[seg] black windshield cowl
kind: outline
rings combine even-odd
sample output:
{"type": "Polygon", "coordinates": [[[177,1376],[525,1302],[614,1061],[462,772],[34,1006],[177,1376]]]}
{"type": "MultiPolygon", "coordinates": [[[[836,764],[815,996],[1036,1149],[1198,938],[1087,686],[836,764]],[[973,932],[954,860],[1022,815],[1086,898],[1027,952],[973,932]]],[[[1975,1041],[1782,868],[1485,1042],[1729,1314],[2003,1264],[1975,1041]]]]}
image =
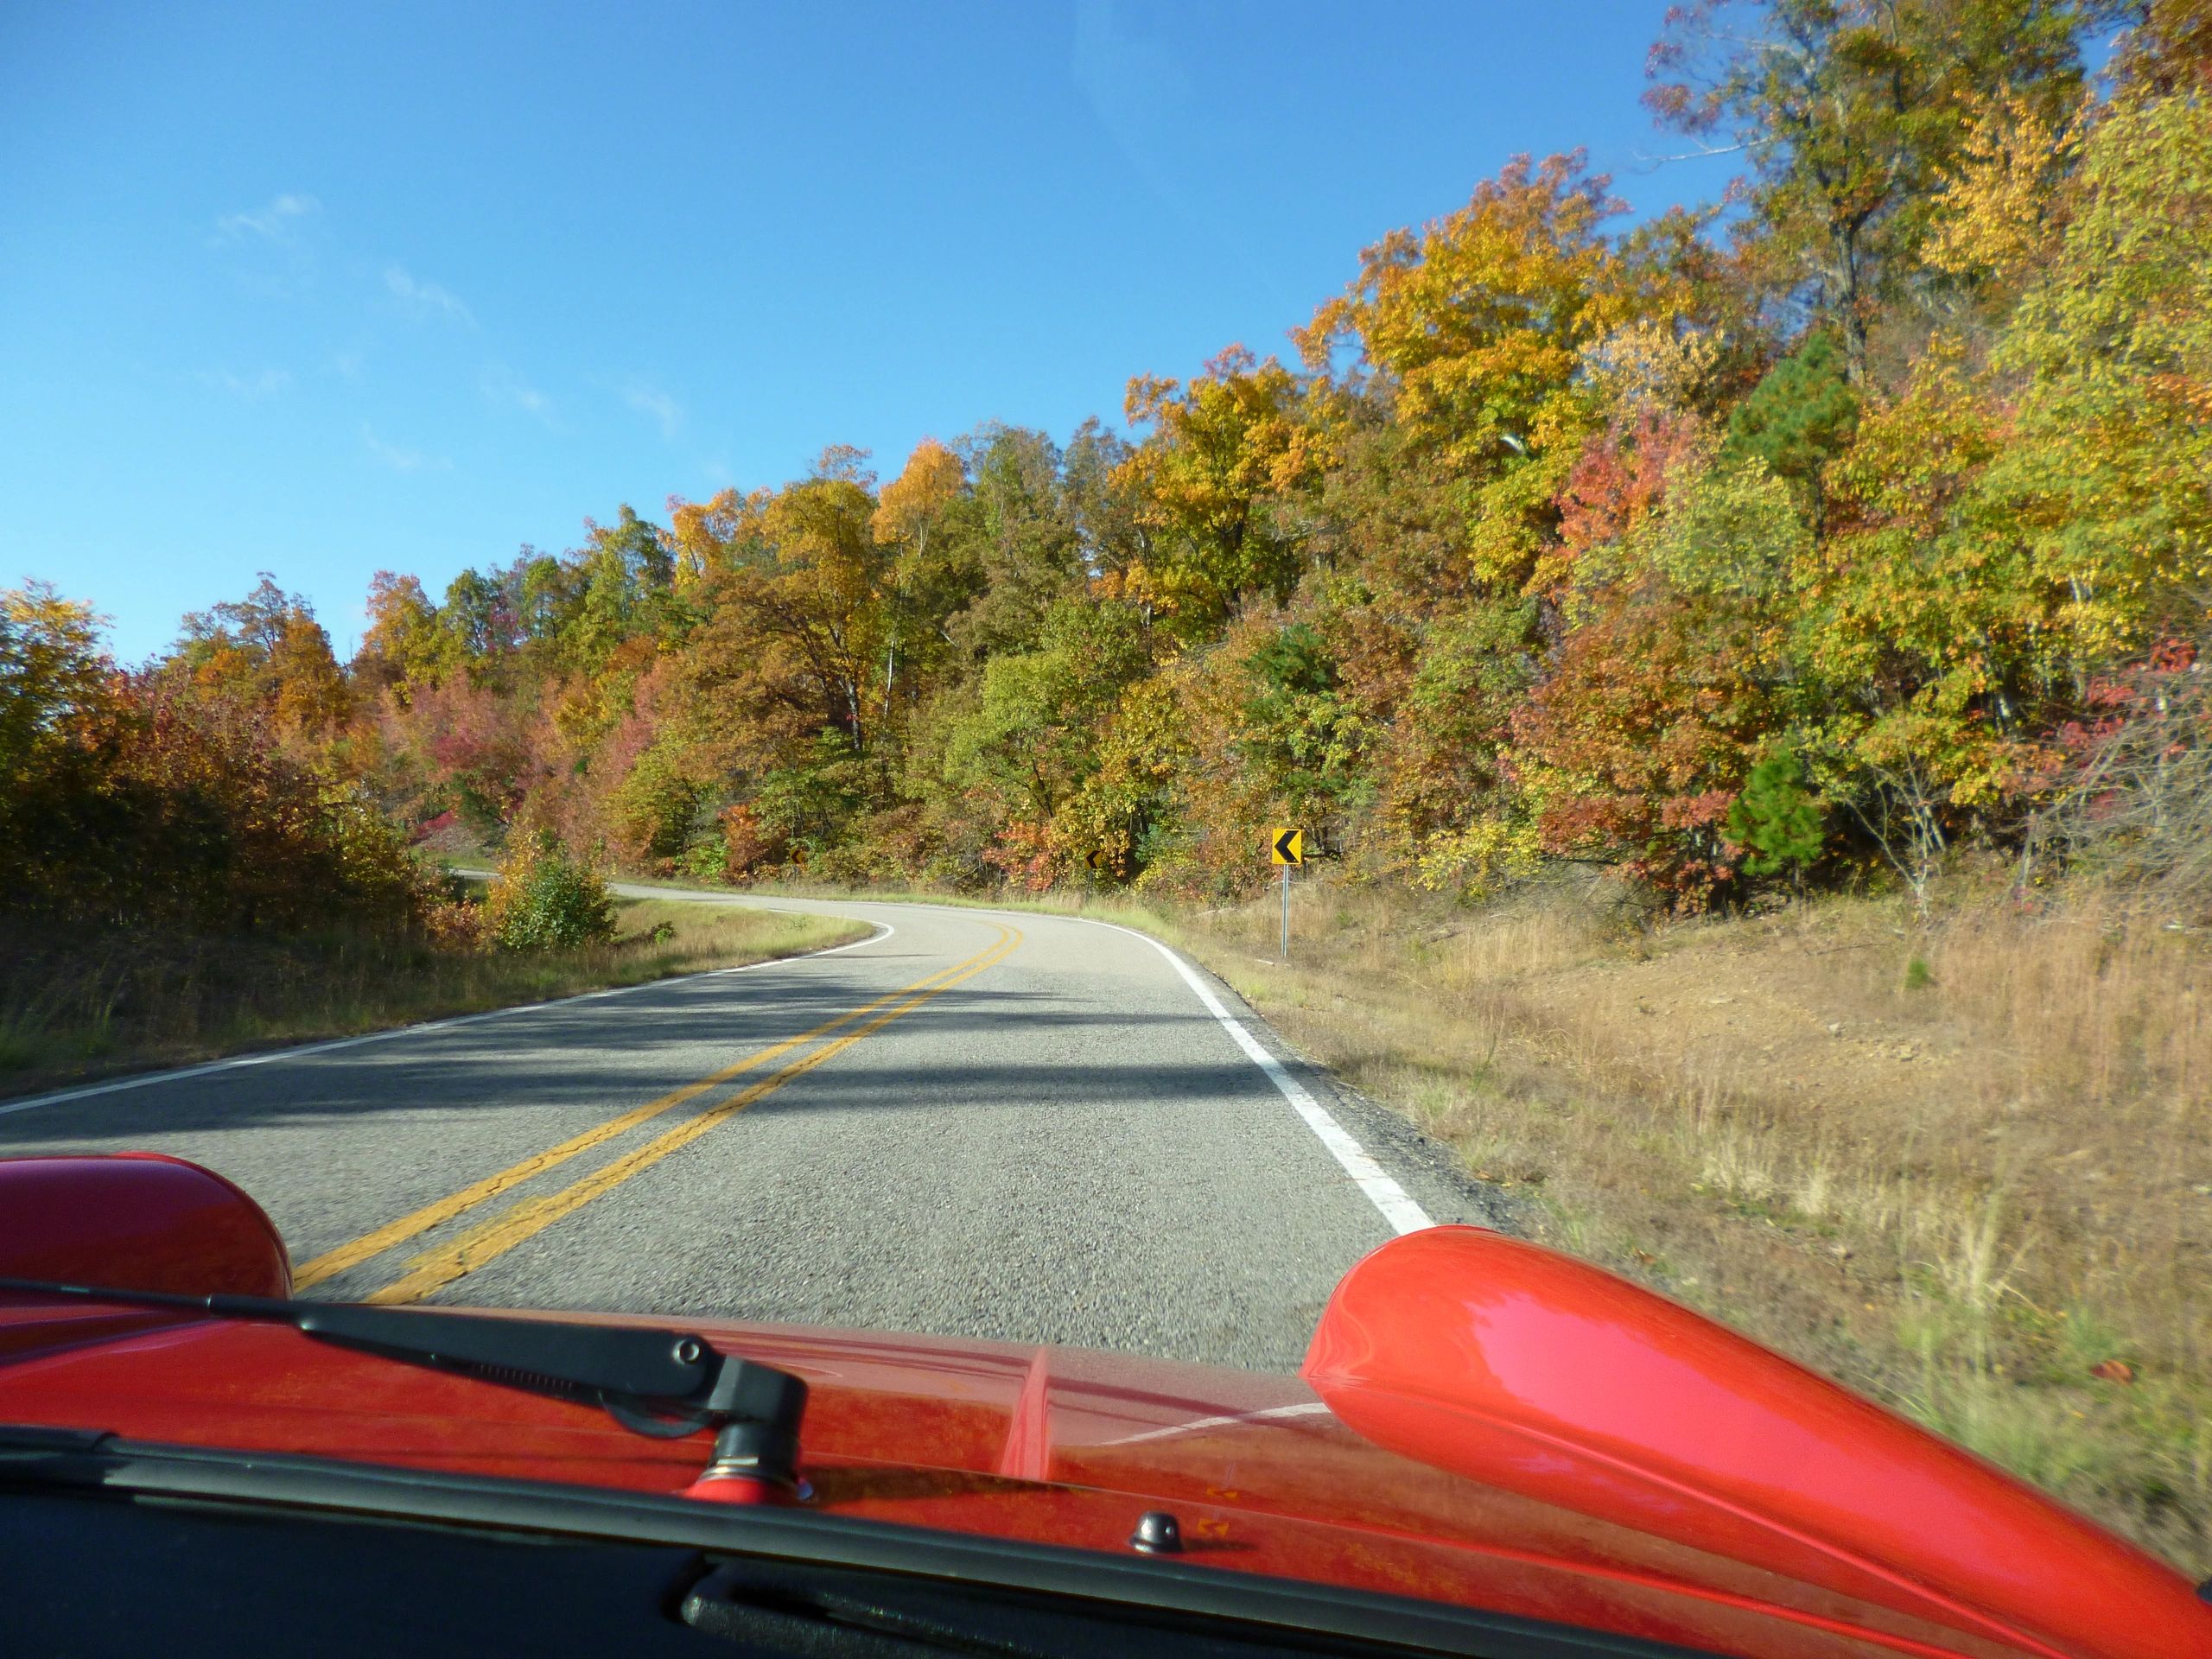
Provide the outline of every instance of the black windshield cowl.
{"type": "Polygon", "coordinates": [[[374,1465],[324,1457],[142,1442],[96,1431],[0,1424],[0,1557],[29,1592],[0,1598],[0,1653],[67,1652],[92,1659],[266,1651],[467,1659],[504,1651],[541,1655],[789,1653],[848,1659],[900,1650],[1016,1656],[1027,1649],[1083,1659],[1142,1652],[1154,1659],[1256,1659],[1325,1653],[1376,1659],[1459,1653],[1497,1659],[1706,1659],[1681,1647],[1462,1605],[1189,1564],[1180,1558],[1078,1548],[825,1514],[803,1506],[723,1506],[661,1493],[374,1465]]]}
{"type": "Polygon", "coordinates": [[[601,1407],[626,1428],[653,1438],[675,1438],[710,1428],[718,1433],[714,1467],[744,1470],[749,1478],[787,1487],[795,1482],[798,1435],[807,1398],[804,1382],[787,1373],[716,1351],[702,1337],[683,1332],[224,1294],[194,1296],[0,1277],[0,1294],[33,1294],[69,1300],[149,1308],[212,1318],[285,1325],[315,1340],[415,1366],[458,1374],[497,1385],[601,1407]]]}

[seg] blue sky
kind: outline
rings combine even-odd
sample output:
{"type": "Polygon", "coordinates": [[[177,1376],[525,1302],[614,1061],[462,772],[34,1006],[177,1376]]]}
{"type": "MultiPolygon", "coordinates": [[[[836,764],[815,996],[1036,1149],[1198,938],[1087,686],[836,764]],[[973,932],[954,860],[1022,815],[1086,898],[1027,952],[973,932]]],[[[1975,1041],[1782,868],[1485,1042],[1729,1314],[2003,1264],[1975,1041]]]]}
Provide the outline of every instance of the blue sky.
{"type": "Polygon", "coordinates": [[[417,572],[436,592],[460,569],[579,541],[583,518],[798,476],[828,442],[863,445],[888,477],[916,442],[997,419],[1066,433],[1093,413],[1116,423],[1130,374],[1186,374],[1230,340],[1267,352],[1353,275],[1363,245],[1454,207],[1513,153],[1586,147],[1640,214],[1718,194],[1719,163],[1648,164],[1671,147],[1637,102],[1661,0],[1582,0],[1567,5],[1307,3],[738,4],[122,4],[9,0],[0,31],[0,584],[39,576],[110,616],[118,654],[136,660],[171,639],[181,612],[245,593],[262,569],[311,598],[342,652],[359,633],[366,580],[380,567],[417,572]]]}

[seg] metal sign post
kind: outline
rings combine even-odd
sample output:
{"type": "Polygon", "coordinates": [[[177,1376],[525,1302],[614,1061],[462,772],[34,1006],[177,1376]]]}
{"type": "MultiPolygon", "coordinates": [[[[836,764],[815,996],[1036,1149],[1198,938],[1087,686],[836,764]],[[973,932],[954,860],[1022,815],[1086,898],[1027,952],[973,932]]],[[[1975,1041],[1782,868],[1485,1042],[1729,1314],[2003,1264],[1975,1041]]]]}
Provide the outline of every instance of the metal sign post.
{"type": "Polygon", "coordinates": [[[1273,832],[1270,847],[1272,860],[1281,869],[1281,955],[1287,963],[1289,955],[1289,902],[1291,872],[1294,868],[1302,865],[1302,830],[1287,828],[1273,832]]]}

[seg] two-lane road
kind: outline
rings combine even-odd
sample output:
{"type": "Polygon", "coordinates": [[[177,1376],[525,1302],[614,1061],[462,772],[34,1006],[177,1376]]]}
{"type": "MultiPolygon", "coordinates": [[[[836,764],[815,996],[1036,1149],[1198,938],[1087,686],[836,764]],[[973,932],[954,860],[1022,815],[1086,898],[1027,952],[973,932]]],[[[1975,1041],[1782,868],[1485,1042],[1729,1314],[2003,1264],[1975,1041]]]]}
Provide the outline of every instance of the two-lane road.
{"type": "Polygon", "coordinates": [[[148,1147],[205,1162],[256,1195],[285,1235],[306,1294],[333,1298],[655,1311],[1045,1341],[1272,1370],[1294,1368],[1336,1278],[1366,1249],[1426,1218],[1484,1220],[1478,1198],[1421,1154],[1417,1139],[1307,1076],[1228,990],[1139,934],[1063,917],[916,906],[775,899],[756,902],[855,916],[876,925],[872,938],[828,953],[0,1105],[0,1154],[148,1147]]]}

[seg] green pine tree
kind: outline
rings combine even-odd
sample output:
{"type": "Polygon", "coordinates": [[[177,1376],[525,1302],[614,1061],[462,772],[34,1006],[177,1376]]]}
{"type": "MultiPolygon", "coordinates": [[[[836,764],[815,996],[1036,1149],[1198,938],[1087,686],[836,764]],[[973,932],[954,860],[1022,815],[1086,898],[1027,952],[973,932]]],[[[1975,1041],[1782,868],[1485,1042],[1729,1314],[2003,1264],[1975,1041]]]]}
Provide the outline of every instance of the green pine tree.
{"type": "Polygon", "coordinates": [[[1800,873],[1820,856],[1824,842],[1824,814],[1821,801],[1805,787],[1797,756],[1785,750],[1756,764],[1725,823],[1728,839],[1750,851],[1743,868],[1752,876],[1769,876],[1787,872],[1800,873]]]}

